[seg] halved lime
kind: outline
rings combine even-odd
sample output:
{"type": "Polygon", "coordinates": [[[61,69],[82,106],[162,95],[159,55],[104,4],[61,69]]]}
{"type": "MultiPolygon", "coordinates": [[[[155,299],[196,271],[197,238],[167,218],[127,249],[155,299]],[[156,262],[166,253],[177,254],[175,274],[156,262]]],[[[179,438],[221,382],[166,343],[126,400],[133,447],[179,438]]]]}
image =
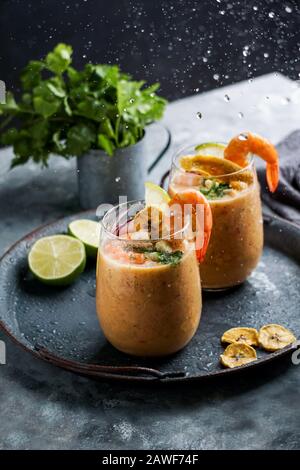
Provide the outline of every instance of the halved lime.
{"type": "Polygon", "coordinates": [[[199,151],[199,154],[205,156],[212,156],[221,157],[221,159],[224,155],[224,150],[226,147],[226,145],[219,143],[210,142],[208,143],[204,143],[196,146],[194,150],[199,151]]]}
{"type": "Polygon", "coordinates": [[[87,219],[79,219],[70,223],[68,227],[69,233],[76,238],[82,241],[86,249],[86,255],[92,257],[96,257],[98,249],[100,237],[100,223],[87,219]]]}
{"type": "Polygon", "coordinates": [[[31,272],[42,282],[46,284],[57,285],[67,285],[73,282],[84,270],[86,262],[86,255],[83,243],[79,240],[67,235],[52,235],[54,236],[44,237],[35,242],[30,251],[28,257],[28,262],[31,272]]]}
{"type": "Polygon", "coordinates": [[[152,206],[156,206],[161,207],[165,204],[168,204],[170,200],[171,199],[169,195],[164,189],[157,185],[151,182],[146,182],[145,185],[145,202],[147,207],[152,206]]]}

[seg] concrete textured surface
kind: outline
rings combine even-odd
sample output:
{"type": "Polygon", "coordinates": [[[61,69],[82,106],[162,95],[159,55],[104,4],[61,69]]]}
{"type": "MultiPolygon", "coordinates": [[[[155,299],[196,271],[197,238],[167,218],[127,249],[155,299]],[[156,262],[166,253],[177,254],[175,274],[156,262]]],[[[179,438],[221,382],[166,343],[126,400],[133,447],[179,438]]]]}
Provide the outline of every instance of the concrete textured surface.
{"type": "MultiPolygon", "coordinates": [[[[300,449],[300,410],[298,404],[300,384],[300,368],[293,365],[288,357],[276,362],[270,367],[245,375],[228,377],[225,381],[215,380],[202,385],[196,383],[177,386],[152,387],[98,382],[74,375],[39,361],[13,344],[4,334],[0,332],[0,338],[7,344],[7,365],[0,365],[0,421],[0,449],[222,449],[300,449]]],[[[163,122],[171,129],[173,137],[172,147],[151,176],[156,182],[170,164],[171,155],[174,148],[189,141],[225,140],[238,131],[248,129],[264,134],[276,143],[300,124],[300,89],[297,84],[281,76],[273,74],[261,77],[250,83],[246,82],[170,103],[163,122]],[[195,117],[199,111],[203,119],[195,117]]],[[[52,157],[49,169],[41,170],[32,164],[8,172],[11,153],[9,149],[0,152],[0,253],[4,252],[12,243],[41,224],[78,211],[75,161],[65,161],[58,157],[52,157]]],[[[150,159],[155,155],[157,126],[153,126],[153,145],[148,150],[150,159]]]]}

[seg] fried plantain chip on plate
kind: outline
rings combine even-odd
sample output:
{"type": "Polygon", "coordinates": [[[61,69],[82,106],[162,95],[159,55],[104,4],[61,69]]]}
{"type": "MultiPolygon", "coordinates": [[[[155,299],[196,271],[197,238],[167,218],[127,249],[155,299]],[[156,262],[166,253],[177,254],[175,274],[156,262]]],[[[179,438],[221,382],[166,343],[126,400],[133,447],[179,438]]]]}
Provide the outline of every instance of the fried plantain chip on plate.
{"type": "Polygon", "coordinates": [[[236,327],[228,330],[224,333],[221,339],[222,344],[223,343],[243,343],[247,344],[251,346],[258,346],[258,332],[255,328],[243,327],[236,327]]]}
{"type": "Polygon", "coordinates": [[[269,324],[263,326],[259,331],[258,339],[259,345],[267,351],[276,351],[282,349],[292,343],[296,341],[296,338],[291,331],[284,327],[280,325],[276,324],[269,324]]]}
{"type": "Polygon", "coordinates": [[[220,355],[220,360],[221,364],[225,367],[232,368],[238,367],[249,363],[255,361],[257,358],[256,352],[254,348],[245,343],[230,343],[225,350],[223,354],[220,355]]]}

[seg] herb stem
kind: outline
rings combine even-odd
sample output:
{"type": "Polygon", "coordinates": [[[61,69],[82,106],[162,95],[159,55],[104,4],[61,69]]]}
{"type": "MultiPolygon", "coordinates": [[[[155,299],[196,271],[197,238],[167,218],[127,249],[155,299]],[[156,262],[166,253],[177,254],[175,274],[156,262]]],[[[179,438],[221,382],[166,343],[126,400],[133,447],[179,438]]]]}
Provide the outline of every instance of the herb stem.
{"type": "Polygon", "coordinates": [[[13,118],[13,117],[14,116],[10,115],[0,124],[0,128],[1,130],[5,128],[10,122],[13,118]]]}

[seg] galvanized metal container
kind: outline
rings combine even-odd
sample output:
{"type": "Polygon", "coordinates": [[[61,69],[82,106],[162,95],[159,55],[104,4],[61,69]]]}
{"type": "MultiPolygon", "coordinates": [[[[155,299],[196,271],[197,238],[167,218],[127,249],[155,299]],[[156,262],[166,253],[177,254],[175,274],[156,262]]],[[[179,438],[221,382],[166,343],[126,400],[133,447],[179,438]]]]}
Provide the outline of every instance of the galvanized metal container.
{"type": "Polygon", "coordinates": [[[147,172],[146,135],[144,138],[134,145],[123,149],[117,149],[113,156],[108,156],[103,150],[92,150],[82,156],[77,158],[79,197],[81,206],[85,209],[96,208],[99,204],[106,203],[117,204],[119,201],[119,196],[127,196],[128,200],[132,200],[139,199],[144,197],[144,182],[146,178],[147,172]]]}

